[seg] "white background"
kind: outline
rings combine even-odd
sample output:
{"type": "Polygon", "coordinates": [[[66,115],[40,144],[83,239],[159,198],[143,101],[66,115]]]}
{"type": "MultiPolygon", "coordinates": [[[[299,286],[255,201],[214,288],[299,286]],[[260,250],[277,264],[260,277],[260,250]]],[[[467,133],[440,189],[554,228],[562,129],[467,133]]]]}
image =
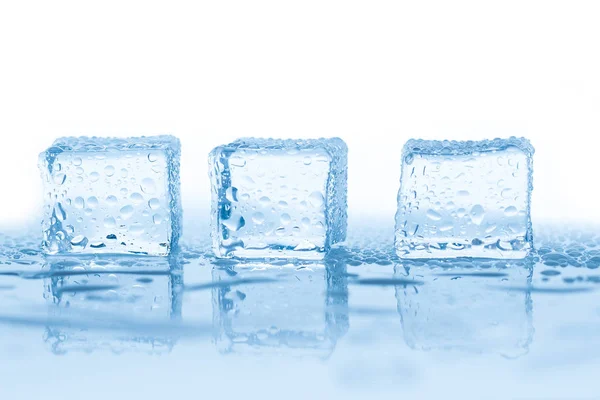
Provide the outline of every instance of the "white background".
{"type": "Polygon", "coordinates": [[[206,157],[212,147],[242,136],[301,137],[341,136],[350,148],[349,210],[354,217],[385,213],[393,219],[400,171],[400,150],[407,138],[474,139],[525,135],[536,146],[533,208],[534,220],[600,220],[597,191],[600,114],[600,3],[572,1],[514,2],[281,1],[163,2],[49,2],[5,1],[0,3],[0,169],[3,173],[0,189],[0,227],[35,221],[42,198],[36,156],[57,137],[67,135],[130,135],[172,133],[181,138],[183,146],[182,179],[185,213],[208,216],[209,198],[206,157]]]}

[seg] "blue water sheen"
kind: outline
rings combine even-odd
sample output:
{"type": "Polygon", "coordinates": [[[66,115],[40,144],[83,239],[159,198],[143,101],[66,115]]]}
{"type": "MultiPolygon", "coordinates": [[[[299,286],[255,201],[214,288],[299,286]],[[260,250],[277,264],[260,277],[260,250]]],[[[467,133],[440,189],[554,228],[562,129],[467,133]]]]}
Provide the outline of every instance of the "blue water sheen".
{"type": "Polygon", "coordinates": [[[206,396],[307,398],[316,393],[327,397],[362,398],[366,396],[422,398],[456,397],[469,398],[513,398],[515,393],[526,398],[592,398],[596,395],[595,374],[600,365],[600,274],[597,263],[600,240],[597,227],[536,226],[536,251],[524,260],[481,260],[469,259],[404,260],[395,254],[391,222],[387,219],[353,222],[346,245],[333,249],[323,261],[280,260],[272,263],[216,259],[205,234],[208,221],[190,221],[198,230],[183,240],[180,253],[167,257],[104,256],[46,257],[37,249],[39,234],[0,234],[0,357],[0,395],[4,398],[33,398],[42,390],[48,399],[141,397],[151,399],[184,396],[201,390],[206,396]]]}

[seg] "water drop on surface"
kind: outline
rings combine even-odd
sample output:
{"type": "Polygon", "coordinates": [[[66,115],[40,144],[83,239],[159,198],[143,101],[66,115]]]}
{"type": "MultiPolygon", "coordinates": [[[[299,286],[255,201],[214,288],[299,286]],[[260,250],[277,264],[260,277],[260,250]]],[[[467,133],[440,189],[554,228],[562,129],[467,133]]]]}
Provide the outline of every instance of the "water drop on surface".
{"type": "Polygon", "coordinates": [[[152,218],[153,218],[154,225],[155,224],[161,224],[163,220],[163,218],[161,214],[154,214],[152,218]]]}
{"type": "Polygon", "coordinates": [[[260,225],[260,224],[264,223],[265,219],[264,214],[261,212],[255,212],[252,216],[252,220],[255,224],[260,225]]]}
{"type": "Polygon", "coordinates": [[[81,235],[77,235],[70,241],[73,246],[81,247],[85,247],[87,245],[88,241],[88,240],[85,236],[81,235]]]}
{"type": "Polygon", "coordinates": [[[237,231],[244,227],[245,225],[245,220],[241,215],[237,214],[238,215],[231,215],[229,219],[226,219],[221,221],[224,226],[228,229],[232,231],[237,231]]]}
{"type": "Polygon", "coordinates": [[[504,213],[505,216],[510,217],[514,216],[518,214],[518,212],[517,208],[513,206],[510,206],[505,208],[504,213]]]}
{"type": "Polygon", "coordinates": [[[283,225],[284,224],[289,224],[291,222],[291,218],[289,214],[285,213],[283,214],[282,214],[280,218],[283,225]]]}
{"type": "Polygon", "coordinates": [[[461,190],[457,192],[457,196],[461,196],[464,197],[469,196],[470,193],[466,190],[461,190]]]}
{"type": "Polygon", "coordinates": [[[143,196],[139,193],[135,192],[130,195],[130,199],[132,202],[132,203],[137,205],[141,204],[144,200],[143,196]]]}
{"type": "Polygon", "coordinates": [[[58,185],[62,185],[66,180],[66,175],[63,173],[59,173],[54,176],[54,183],[58,185]]]}
{"type": "Polygon", "coordinates": [[[156,191],[156,188],[154,180],[150,178],[143,178],[141,182],[140,187],[143,193],[152,194],[156,191]]]}
{"type": "Polygon", "coordinates": [[[434,221],[437,221],[441,219],[442,217],[438,212],[432,209],[429,209],[426,214],[426,216],[430,219],[434,221]]]}
{"type": "Polygon", "coordinates": [[[116,226],[116,222],[114,218],[112,217],[106,217],[104,220],[104,226],[108,228],[111,228],[116,226]]]}
{"type": "Polygon", "coordinates": [[[90,172],[89,178],[91,182],[95,182],[99,180],[100,176],[101,175],[97,172],[92,172],[91,174],[90,172]]]}
{"type": "Polygon", "coordinates": [[[229,160],[229,164],[233,166],[240,167],[244,167],[246,164],[246,160],[243,158],[239,156],[232,156],[229,160]]]}
{"type": "Polygon", "coordinates": [[[265,196],[264,196],[260,198],[259,201],[263,206],[268,206],[271,201],[269,197],[265,196]]]}
{"type": "Polygon", "coordinates": [[[128,170],[124,168],[120,170],[120,174],[122,178],[126,178],[128,175],[128,170]]]}
{"type": "Polygon", "coordinates": [[[120,209],[120,212],[123,219],[129,219],[132,215],[134,211],[133,207],[130,205],[126,205],[120,209]]]}
{"type": "Polygon", "coordinates": [[[99,204],[98,199],[94,196],[92,196],[87,199],[87,204],[90,209],[96,209],[99,204]]]}
{"type": "Polygon", "coordinates": [[[85,204],[85,202],[83,198],[81,197],[76,197],[74,201],[74,204],[75,208],[82,209],[84,208],[85,204]]]}
{"type": "Polygon", "coordinates": [[[280,227],[275,230],[275,234],[278,236],[283,236],[285,233],[285,229],[284,227],[280,227]]]}
{"type": "Polygon", "coordinates": [[[80,166],[82,163],[82,159],[79,157],[75,157],[72,162],[74,166],[80,166]]]}
{"type": "Polygon", "coordinates": [[[483,220],[485,215],[485,211],[483,207],[480,205],[475,205],[471,210],[470,214],[472,222],[476,224],[476,225],[480,225],[481,224],[483,220]]]}
{"type": "Polygon", "coordinates": [[[111,165],[109,165],[104,168],[104,172],[106,176],[111,177],[115,174],[115,168],[111,165]]]}
{"type": "Polygon", "coordinates": [[[312,193],[311,193],[309,197],[309,200],[312,206],[317,208],[323,206],[325,200],[322,193],[320,191],[316,191],[312,193]]]}
{"type": "Polygon", "coordinates": [[[158,155],[154,153],[149,153],[147,157],[150,162],[156,162],[158,159],[158,155]]]}
{"type": "Polygon", "coordinates": [[[303,161],[304,165],[310,165],[312,162],[312,158],[309,156],[305,156],[307,157],[304,157],[303,161]]]}
{"type": "Polygon", "coordinates": [[[226,198],[231,202],[236,202],[238,201],[237,196],[238,189],[234,187],[228,187],[226,190],[226,198]]]}
{"type": "Polygon", "coordinates": [[[148,203],[149,207],[153,210],[155,210],[159,208],[160,206],[160,202],[157,198],[153,198],[148,201],[148,203]]]}
{"type": "Polygon", "coordinates": [[[106,202],[109,206],[113,206],[117,204],[117,200],[118,201],[116,197],[112,195],[110,195],[106,197],[106,202]]]}

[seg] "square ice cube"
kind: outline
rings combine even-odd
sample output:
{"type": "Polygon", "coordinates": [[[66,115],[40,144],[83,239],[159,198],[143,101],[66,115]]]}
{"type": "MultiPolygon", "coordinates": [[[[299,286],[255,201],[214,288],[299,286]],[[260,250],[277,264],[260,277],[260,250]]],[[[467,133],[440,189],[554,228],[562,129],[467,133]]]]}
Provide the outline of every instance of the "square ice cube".
{"type": "Polygon", "coordinates": [[[398,210],[396,216],[396,251],[401,258],[445,258],[468,257],[493,258],[525,258],[533,246],[530,210],[532,183],[532,158],[534,150],[527,139],[512,137],[504,140],[498,139],[475,142],[409,140],[403,148],[401,182],[398,198],[398,210]]]}
{"type": "Polygon", "coordinates": [[[333,244],[345,240],[347,223],[347,146],[340,138],[308,140],[286,140],[246,138],[215,148],[209,155],[209,166],[212,188],[212,227],[213,249],[216,257],[259,258],[271,257],[280,258],[321,259],[333,244]]]}
{"type": "Polygon", "coordinates": [[[49,254],[86,254],[95,253],[168,255],[177,244],[181,231],[181,215],[179,177],[180,144],[177,138],[170,136],[157,136],[153,137],[123,138],[72,137],[59,139],[40,156],[39,164],[44,185],[45,198],[42,249],[49,254]]]}
{"type": "Polygon", "coordinates": [[[338,262],[332,266],[315,263],[305,264],[300,267],[293,265],[279,265],[275,267],[271,264],[251,263],[213,269],[213,316],[215,343],[221,353],[269,353],[326,356],[331,354],[338,339],[345,334],[348,328],[348,289],[344,263],[338,262]]]}

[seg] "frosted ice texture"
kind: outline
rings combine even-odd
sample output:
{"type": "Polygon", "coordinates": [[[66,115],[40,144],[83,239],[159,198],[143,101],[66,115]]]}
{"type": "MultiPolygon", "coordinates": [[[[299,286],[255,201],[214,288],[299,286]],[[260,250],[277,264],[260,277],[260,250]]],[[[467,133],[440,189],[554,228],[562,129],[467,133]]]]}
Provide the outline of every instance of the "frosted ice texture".
{"type": "Polygon", "coordinates": [[[209,167],[212,186],[212,229],[213,249],[216,257],[321,259],[333,244],[345,240],[347,223],[347,146],[341,139],[293,140],[258,139],[248,138],[215,148],[209,155],[209,167]]]}
{"type": "Polygon", "coordinates": [[[471,260],[467,263],[456,260],[445,260],[442,264],[433,259],[424,264],[411,260],[406,260],[395,268],[396,277],[419,282],[418,287],[409,284],[396,287],[397,308],[401,318],[404,338],[408,346],[417,350],[448,349],[479,353],[494,353],[509,357],[515,357],[526,354],[533,337],[532,302],[530,291],[533,266],[530,257],[523,260],[471,260]]]}
{"type": "Polygon", "coordinates": [[[402,158],[402,173],[396,218],[396,251],[401,258],[445,258],[468,257],[495,258],[523,258],[531,251],[533,242],[530,209],[532,182],[532,157],[535,150],[526,139],[512,137],[506,140],[498,139],[488,141],[472,142],[409,140],[404,147],[402,158]]]}
{"type": "Polygon", "coordinates": [[[156,137],[120,138],[73,137],[57,139],[52,146],[40,155],[39,165],[44,185],[43,250],[49,254],[85,254],[96,253],[166,255],[176,246],[181,232],[181,214],[179,172],[180,158],[180,144],[177,138],[170,136],[154,136],[156,137]]]}
{"type": "Polygon", "coordinates": [[[343,270],[335,270],[318,263],[305,265],[299,268],[291,265],[281,266],[253,263],[220,269],[213,269],[213,316],[215,341],[220,353],[278,353],[282,354],[311,355],[326,357],[332,352],[339,337],[345,334],[348,329],[348,291],[346,275],[343,270]]]}

